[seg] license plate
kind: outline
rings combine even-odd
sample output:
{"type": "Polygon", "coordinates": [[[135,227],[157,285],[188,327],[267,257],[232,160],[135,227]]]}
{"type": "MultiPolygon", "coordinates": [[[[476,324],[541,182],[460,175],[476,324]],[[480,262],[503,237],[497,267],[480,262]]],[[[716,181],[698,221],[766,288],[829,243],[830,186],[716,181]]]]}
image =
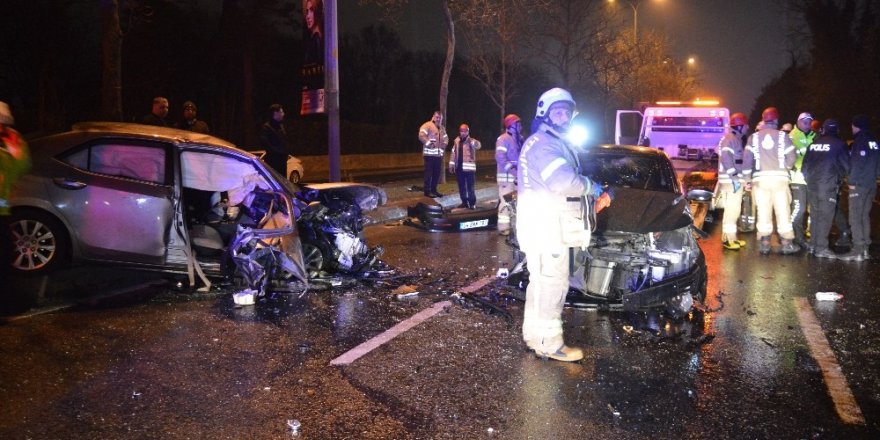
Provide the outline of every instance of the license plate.
{"type": "Polygon", "coordinates": [[[462,230],[477,228],[481,227],[488,226],[489,222],[489,219],[481,219],[483,220],[478,220],[465,222],[461,222],[459,229],[462,230]]]}

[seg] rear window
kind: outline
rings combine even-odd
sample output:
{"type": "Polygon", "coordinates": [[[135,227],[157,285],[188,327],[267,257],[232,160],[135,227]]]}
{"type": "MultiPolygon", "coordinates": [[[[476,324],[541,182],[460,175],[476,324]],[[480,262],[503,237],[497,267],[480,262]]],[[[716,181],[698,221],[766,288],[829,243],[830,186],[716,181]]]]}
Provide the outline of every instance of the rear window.
{"type": "Polygon", "coordinates": [[[159,184],[167,184],[166,167],[167,169],[166,150],[163,145],[134,145],[112,141],[99,141],[61,157],[60,160],[79,169],[103,175],[133,179],[159,184]]]}
{"type": "Polygon", "coordinates": [[[585,174],[598,183],[605,185],[640,189],[652,191],[675,192],[675,174],[669,162],[665,158],[657,156],[645,156],[630,154],[589,154],[580,162],[585,174]]]}

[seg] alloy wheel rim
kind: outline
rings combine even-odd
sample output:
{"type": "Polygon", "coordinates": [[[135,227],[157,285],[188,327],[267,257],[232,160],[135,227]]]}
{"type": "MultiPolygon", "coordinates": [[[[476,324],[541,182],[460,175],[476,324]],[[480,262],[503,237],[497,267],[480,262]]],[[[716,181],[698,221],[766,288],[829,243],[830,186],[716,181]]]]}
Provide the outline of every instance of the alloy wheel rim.
{"type": "Polygon", "coordinates": [[[48,226],[41,222],[33,220],[21,220],[11,224],[11,229],[14,247],[13,262],[13,267],[18,270],[25,271],[33,271],[43,268],[51,262],[55,255],[57,242],[53,232],[48,226]]]}

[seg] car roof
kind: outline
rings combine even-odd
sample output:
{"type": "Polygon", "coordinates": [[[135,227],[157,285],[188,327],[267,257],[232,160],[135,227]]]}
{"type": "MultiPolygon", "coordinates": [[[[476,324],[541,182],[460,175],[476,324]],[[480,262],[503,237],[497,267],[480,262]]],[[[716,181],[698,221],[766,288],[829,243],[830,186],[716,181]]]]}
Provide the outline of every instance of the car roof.
{"type": "Polygon", "coordinates": [[[653,156],[666,158],[664,152],[655,148],[641,146],[627,145],[603,144],[591,146],[584,149],[587,153],[614,153],[638,156],[653,156]]]}
{"type": "Polygon", "coordinates": [[[223,148],[230,148],[244,152],[235,145],[218,137],[179,129],[141,124],[118,122],[85,122],[75,124],[70,131],[34,139],[31,143],[37,145],[45,143],[56,144],[72,144],[98,137],[114,136],[167,142],[172,143],[194,143],[223,148]]]}

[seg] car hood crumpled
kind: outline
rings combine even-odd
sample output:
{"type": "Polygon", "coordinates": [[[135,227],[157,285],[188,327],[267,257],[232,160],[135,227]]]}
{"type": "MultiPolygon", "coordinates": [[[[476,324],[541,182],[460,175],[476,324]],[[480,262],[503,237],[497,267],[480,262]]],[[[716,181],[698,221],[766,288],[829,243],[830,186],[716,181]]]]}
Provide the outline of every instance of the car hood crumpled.
{"type": "Polygon", "coordinates": [[[630,188],[614,187],[614,198],[611,206],[600,212],[597,217],[597,230],[602,231],[616,231],[638,233],[643,233],[673,230],[688,226],[693,220],[689,212],[688,203],[684,196],[676,193],[652,191],[630,188]]]}

